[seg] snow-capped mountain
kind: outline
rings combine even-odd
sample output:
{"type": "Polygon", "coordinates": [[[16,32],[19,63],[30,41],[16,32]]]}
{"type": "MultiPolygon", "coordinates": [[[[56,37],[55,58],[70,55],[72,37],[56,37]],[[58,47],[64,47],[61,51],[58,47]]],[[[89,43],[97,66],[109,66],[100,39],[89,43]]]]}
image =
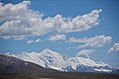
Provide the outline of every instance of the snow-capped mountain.
{"type": "Polygon", "coordinates": [[[22,60],[11,56],[8,56],[0,54],[0,73],[34,73],[49,72],[55,72],[55,70],[47,69],[40,66],[36,64],[22,60]]]}
{"type": "Polygon", "coordinates": [[[57,70],[71,72],[69,71],[73,72],[71,71],[80,72],[111,72],[113,71],[111,66],[108,65],[102,62],[98,63],[100,62],[93,61],[93,60],[89,58],[79,57],[72,57],[66,56],[50,50],[48,49],[46,49],[41,52],[40,53],[32,52],[31,53],[23,52],[15,54],[11,53],[6,53],[6,55],[8,55],[19,58],[23,60],[31,62],[39,65],[46,68],[49,68],[57,70]]]}

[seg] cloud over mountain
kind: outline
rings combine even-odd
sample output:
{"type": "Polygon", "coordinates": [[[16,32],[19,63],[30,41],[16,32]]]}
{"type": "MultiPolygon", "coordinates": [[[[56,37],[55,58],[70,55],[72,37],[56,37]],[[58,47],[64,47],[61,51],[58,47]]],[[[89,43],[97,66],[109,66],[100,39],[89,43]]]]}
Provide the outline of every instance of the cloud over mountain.
{"type": "Polygon", "coordinates": [[[78,47],[80,48],[89,47],[101,47],[105,45],[106,44],[108,44],[112,41],[112,37],[111,36],[99,35],[100,36],[97,35],[93,37],[87,37],[76,39],[78,38],[73,37],[69,38],[69,40],[68,41],[72,43],[78,43],[83,45],[79,45],[78,47]]]}
{"type": "Polygon", "coordinates": [[[84,49],[80,51],[75,55],[77,56],[81,56],[89,58],[90,56],[88,55],[92,53],[96,50],[92,49],[84,49]]]}
{"type": "Polygon", "coordinates": [[[28,44],[41,42],[44,40],[38,39],[34,40],[27,40],[26,43],[28,44]]]}
{"type": "Polygon", "coordinates": [[[16,4],[9,3],[7,4],[0,3],[0,35],[1,38],[5,38],[7,39],[11,38],[18,39],[22,39],[31,36],[38,36],[46,34],[50,32],[62,33],[77,32],[86,31],[91,28],[99,24],[99,15],[102,10],[101,9],[97,10],[94,10],[87,14],[81,15],[83,16],[77,15],[78,16],[71,18],[73,17],[62,17],[62,15],[60,14],[55,15],[57,16],[52,17],[48,17],[44,19],[42,18],[44,15],[45,14],[38,12],[40,11],[35,11],[29,8],[29,5],[32,3],[29,1],[23,1],[23,2],[16,4]]]}
{"type": "Polygon", "coordinates": [[[108,51],[108,53],[117,52],[119,52],[119,43],[114,43],[114,44],[108,51]]]}
{"type": "Polygon", "coordinates": [[[50,36],[49,39],[51,41],[56,41],[65,40],[66,38],[66,36],[62,34],[55,34],[57,35],[50,36]]]}

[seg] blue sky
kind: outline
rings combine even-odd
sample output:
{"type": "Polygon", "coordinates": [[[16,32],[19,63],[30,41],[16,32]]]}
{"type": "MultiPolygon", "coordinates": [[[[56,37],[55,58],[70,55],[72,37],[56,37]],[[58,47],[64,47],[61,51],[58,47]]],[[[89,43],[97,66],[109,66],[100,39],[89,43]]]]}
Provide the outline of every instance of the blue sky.
{"type": "Polygon", "coordinates": [[[44,49],[47,48],[60,53],[70,56],[74,56],[78,53],[82,54],[81,53],[82,50],[88,50],[86,54],[90,56],[91,59],[98,60],[104,61],[104,62],[113,66],[119,66],[118,59],[119,61],[119,35],[118,37],[119,31],[119,14],[118,5],[119,1],[117,0],[102,0],[104,1],[96,0],[69,0],[59,0],[61,1],[55,0],[33,0],[24,2],[24,4],[22,0],[0,0],[2,1],[0,2],[5,4],[1,5],[0,10],[2,12],[0,15],[0,32],[0,52],[4,53],[9,52],[19,53],[20,52],[31,52],[33,51],[40,52],[44,49]],[[12,3],[11,7],[13,7],[17,4],[21,4],[15,7],[23,6],[25,6],[24,5],[28,7],[26,11],[24,7],[18,8],[14,8],[15,10],[11,10],[9,6],[10,3],[12,3]],[[16,19],[17,15],[24,16],[25,14],[21,14],[23,9],[23,13],[26,12],[27,15],[25,16],[28,16],[27,12],[30,15],[24,19],[24,17],[20,18],[20,20],[18,16],[18,21],[12,22],[16,19]],[[20,27],[23,23],[23,26],[25,23],[26,27],[31,31],[26,32],[25,28],[20,27]],[[36,17],[39,23],[35,22],[34,23],[34,24],[29,21],[33,17],[33,22],[36,17]],[[63,19],[63,22],[67,21],[65,22],[67,23],[58,23],[60,22],[57,18],[63,19]],[[45,22],[42,22],[43,26],[39,24],[40,22],[39,18],[43,20],[45,22]],[[10,10],[8,14],[3,12],[10,10]],[[17,12],[16,15],[15,16],[15,11],[18,10],[19,14],[17,12]],[[18,25],[18,29],[13,29],[17,26],[15,25],[18,25]],[[76,21],[76,17],[80,17],[80,21],[78,18],[76,21]],[[25,21],[21,22],[21,21],[26,19],[27,20],[28,19],[28,21],[25,21]],[[49,27],[49,25],[53,23],[55,24],[49,27]],[[8,9],[5,8],[5,5],[7,5],[8,9]],[[66,25],[66,24],[71,23],[71,27],[70,24],[67,26],[66,25]],[[87,15],[84,18],[83,15],[87,15]],[[43,27],[43,30],[39,30],[37,29],[42,29],[43,27]],[[38,16],[33,16],[36,14],[38,16]],[[7,22],[11,23],[11,25],[9,24],[7,22]],[[11,27],[9,27],[8,29],[7,25],[11,27]],[[32,25],[33,25],[37,25],[33,27],[32,25]],[[10,17],[9,16],[13,16],[15,17],[10,17]],[[85,20],[90,19],[89,21],[85,20]],[[46,23],[44,20],[47,20],[46,23]],[[82,26],[81,23],[84,23],[82,26]],[[93,51],[89,51],[90,50],[95,50],[93,51]],[[50,19],[46,18],[50,17],[50,19]],[[92,23],[88,22],[92,21],[92,23]],[[83,26],[83,30],[81,27],[83,26]],[[3,7],[4,11],[2,9],[3,7]],[[70,21],[68,19],[69,17],[70,21]],[[75,20],[75,22],[72,21],[75,20]],[[50,24],[47,23],[49,22],[50,24]],[[21,25],[19,24],[22,23],[21,25]],[[75,24],[78,23],[77,25],[75,24]],[[36,29],[33,28],[35,27],[36,29]]]}

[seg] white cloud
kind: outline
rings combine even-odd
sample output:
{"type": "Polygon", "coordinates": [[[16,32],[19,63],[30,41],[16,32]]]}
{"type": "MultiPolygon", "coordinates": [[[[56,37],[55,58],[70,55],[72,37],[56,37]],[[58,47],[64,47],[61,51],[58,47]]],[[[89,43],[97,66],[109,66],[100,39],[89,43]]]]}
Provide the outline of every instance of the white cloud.
{"type": "Polygon", "coordinates": [[[108,53],[117,52],[119,52],[119,43],[114,43],[114,44],[108,51],[108,53]]]}
{"type": "Polygon", "coordinates": [[[69,17],[62,17],[62,15],[58,14],[57,15],[53,17],[49,17],[44,19],[42,18],[43,14],[38,11],[35,11],[29,8],[29,6],[31,2],[29,1],[24,1],[21,3],[17,4],[13,4],[9,3],[4,5],[1,3],[0,4],[0,36],[2,38],[13,38],[17,39],[30,36],[37,36],[46,34],[50,32],[63,33],[74,32],[78,32],[85,31],[99,24],[99,15],[102,10],[94,10],[87,14],[85,14],[81,16],[77,16],[73,18],[69,17]]]}
{"type": "Polygon", "coordinates": [[[45,28],[43,27],[38,27],[40,24],[42,20],[41,17],[44,15],[42,14],[37,11],[31,11],[33,10],[29,9],[28,5],[30,4],[30,1],[23,1],[22,3],[16,4],[14,5],[10,3],[5,5],[0,4],[0,20],[1,24],[3,21],[3,23],[0,27],[0,36],[3,37],[3,38],[8,36],[9,38],[13,37],[14,38],[18,38],[22,36],[22,37],[25,36],[23,37],[27,36],[38,35],[46,33],[45,32],[45,30],[41,30],[45,28]]]}
{"type": "Polygon", "coordinates": [[[88,55],[92,53],[96,50],[92,49],[93,50],[90,49],[88,50],[84,49],[80,51],[75,55],[77,56],[81,56],[89,58],[90,56],[88,55]]]}
{"type": "Polygon", "coordinates": [[[84,16],[77,16],[73,18],[67,18],[63,17],[60,15],[56,15],[54,18],[54,19],[56,22],[55,23],[57,27],[56,30],[58,32],[78,32],[85,31],[99,24],[99,13],[103,10],[99,9],[101,10],[95,10],[91,11],[91,13],[83,15],[84,16]]]}
{"type": "Polygon", "coordinates": [[[81,38],[77,39],[73,37],[68,40],[69,42],[78,43],[83,44],[78,46],[79,48],[88,47],[101,47],[105,45],[105,44],[109,44],[112,40],[112,37],[111,36],[99,35],[100,36],[88,37],[90,38],[84,37],[86,38],[81,38]]]}
{"type": "Polygon", "coordinates": [[[49,39],[51,41],[56,41],[65,40],[66,38],[66,36],[62,34],[55,34],[57,35],[50,36],[49,39]]]}
{"type": "Polygon", "coordinates": [[[36,43],[44,41],[40,39],[35,39],[37,40],[29,40],[25,43],[31,44],[32,43],[36,43]]]}

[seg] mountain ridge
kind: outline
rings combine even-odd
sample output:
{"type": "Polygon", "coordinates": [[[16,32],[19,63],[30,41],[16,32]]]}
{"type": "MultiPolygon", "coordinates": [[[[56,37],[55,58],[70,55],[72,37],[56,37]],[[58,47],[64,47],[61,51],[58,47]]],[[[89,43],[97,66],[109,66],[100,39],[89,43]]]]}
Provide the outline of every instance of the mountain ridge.
{"type": "Polygon", "coordinates": [[[54,72],[56,71],[51,69],[47,69],[43,67],[41,67],[41,66],[34,63],[28,62],[15,57],[3,55],[4,54],[0,54],[0,73],[35,73],[50,72],[54,72]]]}
{"type": "Polygon", "coordinates": [[[77,57],[71,57],[60,54],[49,49],[47,49],[43,50],[43,51],[39,53],[35,52],[31,52],[31,53],[24,52],[17,54],[12,54],[14,53],[10,54],[8,53],[5,55],[13,56],[21,59],[27,61],[37,64],[45,68],[49,68],[61,71],[70,72],[104,72],[109,73],[113,71],[113,68],[107,64],[103,63],[104,62],[98,63],[89,58],[77,57]]]}

